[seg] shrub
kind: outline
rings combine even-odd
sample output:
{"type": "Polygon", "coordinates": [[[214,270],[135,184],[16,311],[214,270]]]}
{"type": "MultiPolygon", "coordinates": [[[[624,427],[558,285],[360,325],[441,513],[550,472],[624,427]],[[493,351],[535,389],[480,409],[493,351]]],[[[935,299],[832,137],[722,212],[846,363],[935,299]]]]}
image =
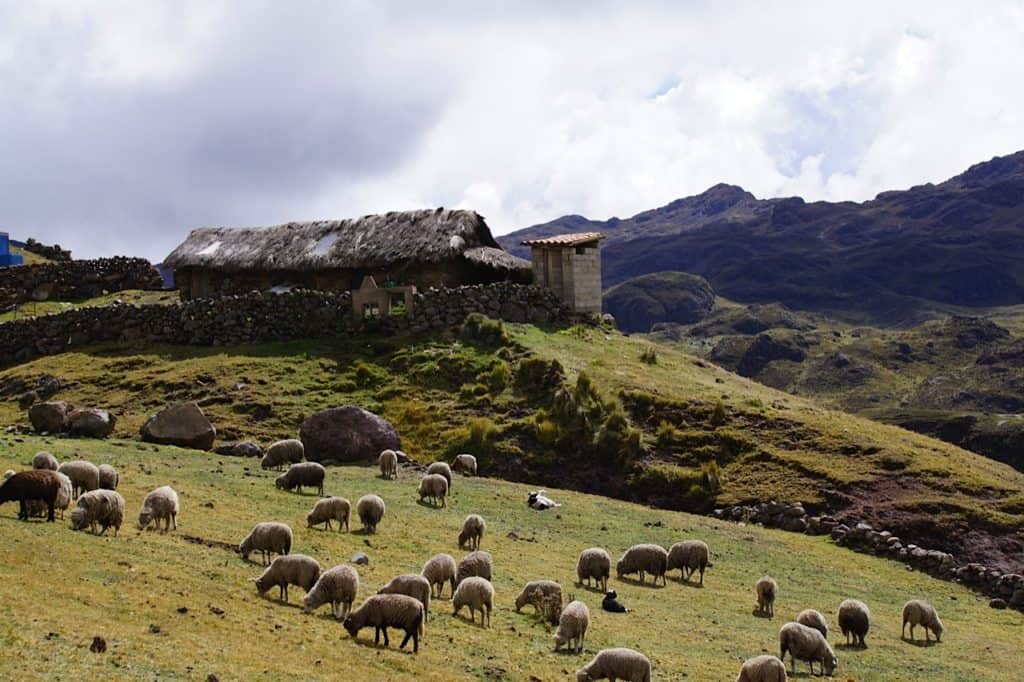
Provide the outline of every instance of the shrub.
{"type": "Polygon", "coordinates": [[[499,393],[505,389],[508,385],[510,380],[511,374],[507,363],[499,360],[492,367],[488,372],[482,374],[480,378],[489,388],[491,393],[499,393]]]}
{"type": "Polygon", "coordinates": [[[557,425],[546,415],[539,413],[535,416],[533,427],[534,434],[539,442],[544,445],[550,447],[555,446],[559,439],[560,435],[560,431],[557,425]]]}
{"type": "Polygon", "coordinates": [[[387,371],[383,368],[372,363],[368,363],[358,360],[353,364],[353,380],[356,385],[363,388],[368,388],[377,386],[386,382],[389,378],[387,371]]]}
{"type": "Polygon", "coordinates": [[[657,350],[653,346],[649,346],[642,351],[640,355],[640,360],[645,363],[652,365],[657,364],[658,360],[657,350]]]}
{"type": "Polygon", "coordinates": [[[678,434],[677,428],[671,423],[662,419],[656,431],[656,442],[660,447],[667,448],[673,446],[676,442],[678,434]]]}
{"type": "Polygon", "coordinates": [[[727,418],[726,408],[722,400],[718,399],[712,412],[710,420],[711,424],[716,427],[724,424],[727,418]]]}
{"type": "Polygon", "coordinates": [[[489,318],[479,313],[472,313],[466,317],[460,330],[461,336],[467,340],[488,346],[497,347],[506,345],[511,342],[501,322],[489,318]]]}
{"type": "Polygon", "coordinates": [[[713,460],[701,464],[701,473],[702,485],[706,488],[709,493],[718,494],[722,490],[721,481],[721,471],[717,461],[713,460]]]}

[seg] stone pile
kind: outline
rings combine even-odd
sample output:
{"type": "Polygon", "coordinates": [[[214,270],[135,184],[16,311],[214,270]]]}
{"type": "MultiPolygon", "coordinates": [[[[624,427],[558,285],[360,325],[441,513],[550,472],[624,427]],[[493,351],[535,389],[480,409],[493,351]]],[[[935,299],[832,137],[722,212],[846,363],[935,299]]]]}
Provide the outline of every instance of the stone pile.
{"type": "Polygon", "coordinates": [[[155,290],[163,288],[163,282],[159,273],[148,260],[138,258],[114,257],[90,260],[80,260],[30,265],[0,269],[0,289],[3,293],[0,303],[4,306],[35,300],[66,300],[90,298],[101,295],[105,292],[115,292],[130,289],[155,290]]]}

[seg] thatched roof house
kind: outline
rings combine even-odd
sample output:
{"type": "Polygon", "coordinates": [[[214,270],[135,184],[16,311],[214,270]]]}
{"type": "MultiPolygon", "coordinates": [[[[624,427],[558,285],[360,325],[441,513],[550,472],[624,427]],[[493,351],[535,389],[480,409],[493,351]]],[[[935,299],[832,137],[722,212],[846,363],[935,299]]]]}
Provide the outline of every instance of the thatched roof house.
{"type": "Polygon", "coordinates": [[[294,223],[264,228],[198,228],[164,260],[164,266],[172,268],[183,299],[291,285],[328,290],[357,289],[364,276],[372,276],[379,282],[392,281],[420,286],[452,286],[507,280],[527,282],[532,278],[530,262],[507,253],[497,244],[483,218],[474,211],[436,209],[371,215],[355,219],[294,223]]]}

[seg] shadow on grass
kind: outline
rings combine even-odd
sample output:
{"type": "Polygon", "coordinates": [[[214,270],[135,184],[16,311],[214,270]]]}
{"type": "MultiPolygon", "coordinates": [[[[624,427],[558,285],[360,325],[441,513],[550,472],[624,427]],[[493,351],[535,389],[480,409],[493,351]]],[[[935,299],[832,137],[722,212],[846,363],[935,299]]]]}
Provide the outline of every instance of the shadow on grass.
{"type": "Polygon", "coordinates": [[[867,645],[861,645],[857,643],[835,643],[835,650],[854,651],[865,651],[868,649],[867,645]]]}
{"type": "Polygon", "coordinates": [[[583,583],[576,582],[574,584],[576,588],[586,590],[584,591],[592,592],[604,595],[606,591],[602,589],[600,585],[590,585],[583,583]]]}
{"type": "Polygon", "coordinates": [[[901,635],[901,640],[906,643],[920,648],[928,648],[934,646],[940,642],[934,640],[911,639],[901,635]]]}
{"type": "MultiPolygon", "coordinates": [[[[412,640],[407,643],[405,650],[398,647],[405,635],[403,630],[399,630],[400,635],[398,641],[393,644],[386,645],[382,642],[378,645],[370,638],[362,638],[349,636],[349,638],[355,645],[377,650],[385,649],[392,650],[398,653],[412,656],[414,654],[412,640]]],[[[393,640],[394,636],[389,635],[389,641],[393,640]]]]}
{"type": "Polygon", "coordinates": [[[750,613],[755,617],[766,619],[773,619],[773,615],[770,615],[769,613],[758,608],[756,608],[750,613]]]}
{"type": "Polygon", "coordinates": [[[676,578],[672,578],[668,578],[668,579],[679,585],[691,588],[698,589],[702,589],[704,588],[703,584],[682,578],[683,577],[676,578]]]}
{"type": "Polygon", "coordinates": [[[658,585],[657,581],[650,583],[645,581],[641,582],[639,578],[619,577],[616,579],[620,582],[630,585],[652,589],[663,589],[667,585],[663,583],[658,585]]]}
{"type": "Polygon", "coordinates": [[[444,505],[441,505],[429,502],[424,499],[417,500],[417,505],[427,508],[434,509],[443,509],[448,508],[444,505]]]}

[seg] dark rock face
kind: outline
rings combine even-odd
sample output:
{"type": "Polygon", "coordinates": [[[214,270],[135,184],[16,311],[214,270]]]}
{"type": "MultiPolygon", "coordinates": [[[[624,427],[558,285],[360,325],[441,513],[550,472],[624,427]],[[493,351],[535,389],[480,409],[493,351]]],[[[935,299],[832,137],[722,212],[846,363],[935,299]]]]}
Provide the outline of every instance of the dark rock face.
{"type": "Polygon", "coordinates": [[[36,432],[61,433],[67,430],[69,423],[70,406],[64,401],[36,403],[29,408],[28,416],[33,428],[36,432]]]}
{"type": "Polygon", "coordinates": [[[311,461],[336,461],[340,462],[375,461],[383,449],[400,450],[401,444],[397,431],[389,421],[359,407],[349,405],[330,409],[313,414],[302,423],[300,430],[300,438],[305,449],[306,458],[311,461]]]}
{"type": "Polygon", "coordinates": [[[168,407],[148,419],[139,430],[142,440],[159,444],[173,445],[201,450],[211,450],[216,434],[216,430],[196,403],[180,403],[168,407]]]}
{"type": "Polygon", "coordinates": [[[756,375],[770,362],[777,360],[787,360],[795,362],[802,362],[806,356],[806,352],[792,342],[779,340],[765,334],[757,336],[748,348],[739,362],[736,369],[737,373],[745,377],[752,377],[756,375]]]}
{"type": "Polygon", "coordinates": [[[703,277],[681,272],[663,272],[644,275],[628,280],[608,290],[604,295],[604,309],[613,315],[619,328],[623,331],[631,333],[644,333],[650,331],[653,325],[660,323],[692,324],[705,319],[714,307],[716,297],[711,287],[703,277]]]}
{"type": "Polygon", "coordinates": [[[69,429],[72,434],[80,436],[95,438],[106,438],[114,429],[117,419],[106,410],[94,408],[78,408],[71,411],[69,418],[69,429]]]}

